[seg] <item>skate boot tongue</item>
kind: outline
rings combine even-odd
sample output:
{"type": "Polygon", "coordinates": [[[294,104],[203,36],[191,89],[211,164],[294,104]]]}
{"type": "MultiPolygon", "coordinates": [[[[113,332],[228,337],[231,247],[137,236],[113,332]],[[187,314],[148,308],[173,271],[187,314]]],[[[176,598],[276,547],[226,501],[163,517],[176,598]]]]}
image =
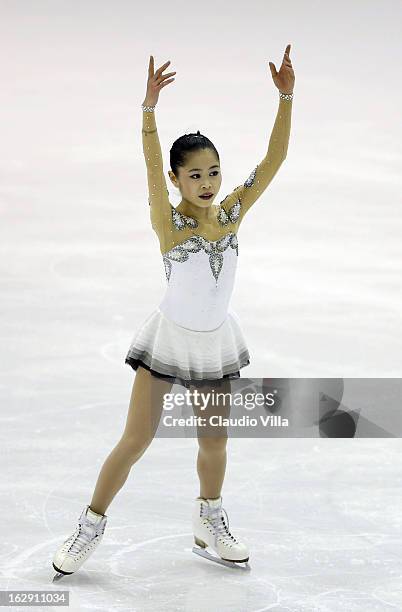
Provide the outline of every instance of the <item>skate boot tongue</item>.
{"type": "Polygon", "coordinates": [[[207,499],[208,504],[211,509],[220,508],[222,504],[222,497],[220,496],[219,498],[215,499],[207,499]]]}
{"type": "Polygon", "coordinates": [[[87,521],[93,523],[93,524],[97,524],[100,523],[103,518],[103,515],[98,514],[93,511],[88,507],[88,509],[86,515],[87,521]]]}

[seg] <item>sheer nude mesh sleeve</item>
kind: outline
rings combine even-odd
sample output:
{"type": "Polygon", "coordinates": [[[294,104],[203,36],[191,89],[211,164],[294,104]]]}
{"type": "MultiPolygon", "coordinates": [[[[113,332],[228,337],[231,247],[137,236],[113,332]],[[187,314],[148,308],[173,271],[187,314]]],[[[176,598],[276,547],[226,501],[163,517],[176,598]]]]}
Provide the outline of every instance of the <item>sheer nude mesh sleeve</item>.
{"type": "Polygon", "coordinates": [[[163,161],[160,143],[156,125],[155,112],[143,111],[143,120],[142,133],[143,151],[146,163],[148,186],[151,224],[158,236],[162,251],[164,248],[167,228],[171,226],[172,208],[168,196],[168,192],[165,178],[163,170],[163,161]]]}
{"type": "Polygon", "coordinates": [[[239,220],[239,225],[246,213],[267,188],[279,169],[287,154],[291,124],[292,100],[288,100],[279,98],[279,106],[274,125],[272,130],[266,155],[254,169],[242,185],[237,187],[228,195],[224,199],[221,203],[225,208],[229,208],[240,198],[241,206],[239,220]]]}

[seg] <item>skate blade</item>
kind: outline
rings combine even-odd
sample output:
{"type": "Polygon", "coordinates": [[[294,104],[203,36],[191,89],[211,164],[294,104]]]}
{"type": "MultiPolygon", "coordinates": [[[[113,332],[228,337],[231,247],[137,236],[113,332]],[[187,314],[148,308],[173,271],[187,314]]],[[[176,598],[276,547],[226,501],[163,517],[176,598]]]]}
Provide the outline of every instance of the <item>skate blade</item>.
{"type": "Polygon", "coordinates": [[[207,551],[203,548],[197,546],[193,546],[192,552],[207,559],[230,568],[233,568],[244,571],[250,571],[251,569],[250,565],[246,562],[236,562],[222,559],[222,558],[213,555],[207,551]],[[244,563],[244,565],[240,565],[240,563],[244,563]]]}
{"type": "Polygon", "coordinates": [[[56,573],[54,577],[53,578],[52,582],[54,583],[59,581],[66,575],[61,573],[56,573]]]}

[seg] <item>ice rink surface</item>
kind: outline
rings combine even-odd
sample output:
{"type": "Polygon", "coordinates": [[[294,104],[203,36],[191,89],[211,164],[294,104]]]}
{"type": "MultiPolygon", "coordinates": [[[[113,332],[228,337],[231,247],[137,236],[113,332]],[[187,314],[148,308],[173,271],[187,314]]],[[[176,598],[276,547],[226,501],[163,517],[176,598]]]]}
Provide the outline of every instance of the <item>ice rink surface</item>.
{"type": "MultiPolygon", "coordinates": [[[[166,280],[158,243],[150,224],[145,169],[141,144],[141,111],[149,53],[158,67],[170,58],[177,82],[162,91],[156,116],[167,175],[170,145],[180,134],[201,129],[220,151],[223,182],[216,203],[245,179],[264,156],[277,108],[277,93],[269,74],[268,59],[279,67],[286,44],[291,43],[296,82],[289,154],[267,191],[248,213],[240,229],[238,272],[231,305],[240,318],[251,356],[251,364],[241,372],[245,377],[400,377],[402,372],[401,269],[401,85],[396,79],[400,49],[397,3],[321,3],[233,3],[229,14],[222,3],[185,7],[182,3],[139,5],[130,2],[29,2],[5,4],[2,14],[3,70],[1,96],[0,273],[1,277],[0,414],[1,469],[0,590],[69,590],[71,610],[225,612],[392,612],[402,609],[402,464],[400,439],[230,439],[223,499],[232,532],[249,544],[251,572],[247,574],[213,564],[192,554],[191,511],[199,486],[196,470],[197,439],[155,439],[109,507],[107,528],[99,549],[77,573],[53,585],[52,555],[74,529],[83,506],[89,502],[101,465],[122,434],[135,373],[123,361],[134,332],[162,299],[166,280]],[[209,44],[198,29],[208,27],[209,44]]],[[[181,198],[167,177],[172,204],[177,205],[181,198]]]]}

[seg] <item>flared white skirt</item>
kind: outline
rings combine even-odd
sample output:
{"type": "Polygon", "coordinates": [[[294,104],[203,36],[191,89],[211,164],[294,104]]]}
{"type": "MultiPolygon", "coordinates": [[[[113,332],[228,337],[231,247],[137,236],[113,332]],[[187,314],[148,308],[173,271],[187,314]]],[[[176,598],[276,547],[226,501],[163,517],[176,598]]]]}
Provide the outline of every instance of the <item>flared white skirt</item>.
{"type": "Polygon", "coordinates": [[[198,331],[188,329],[179,325],[170,319],[157,307],[147,318],[136,333],[129,348],[125,361],[135,370],[140,365],[159,377],[177,379],[184,382],[189,381],[195,382],[228,378],[240,378],[240,369],[250,364],[250,356],[237,315],[232,311],[228,312],[226,318],[218,328],[208,331],[198,331]]]}

